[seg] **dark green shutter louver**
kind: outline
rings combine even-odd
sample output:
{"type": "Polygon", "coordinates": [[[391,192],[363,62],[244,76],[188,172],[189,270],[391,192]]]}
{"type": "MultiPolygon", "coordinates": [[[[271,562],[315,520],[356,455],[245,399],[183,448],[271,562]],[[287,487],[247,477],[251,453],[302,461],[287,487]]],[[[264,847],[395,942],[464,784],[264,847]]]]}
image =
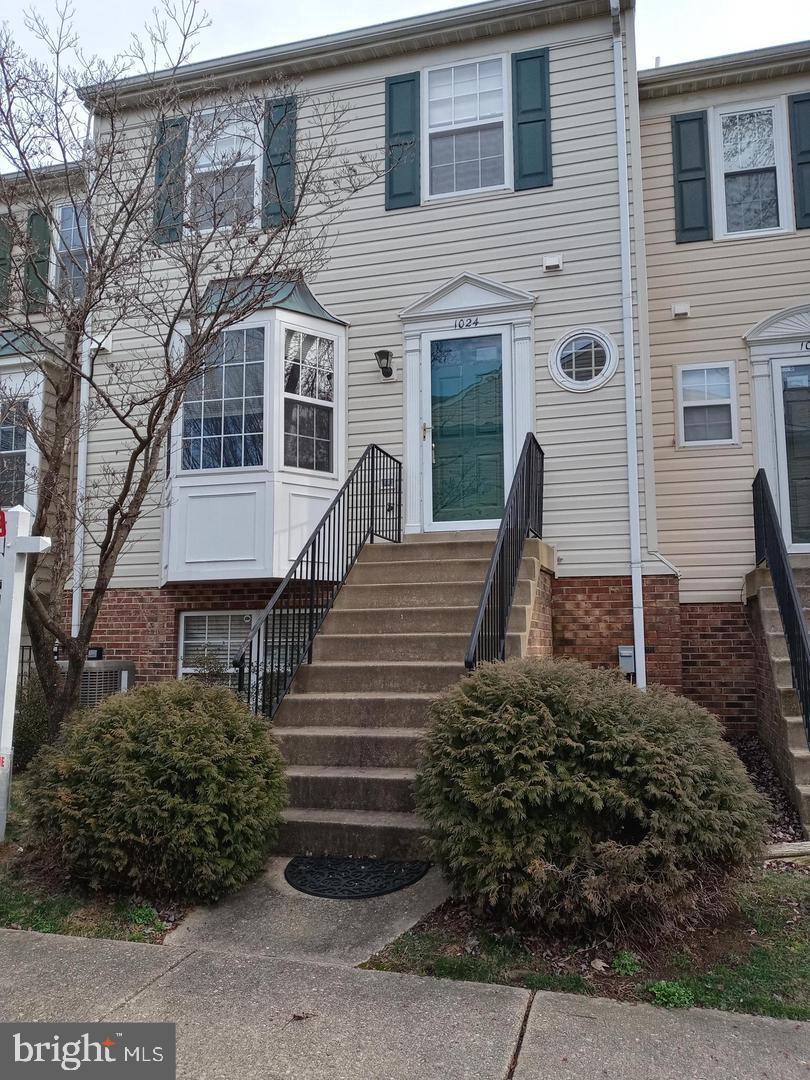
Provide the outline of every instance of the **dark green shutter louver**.
{"type": "Polygon", "coordinates": [[[799,229],[810,228],[810,93],[790,97],[789,101],[791,141],[796,219],[796,225],[799,229]]]}
{"type": "Polygon", "coordinates": [[[156,197],[154,220],[156,243],[161,244],[177,243],[181,239],[184,214],[185,188],[184,165],[188,133],[188,121],[183,116],[158,120],[156,135],[157,146],[156,151],[155,179],[156,197]]]}
{"type": "Polygon", "coordinates": [[[25,292],[28,312],[40,310],[44,307],[48,293],[48,286],[50,251],[50,232],[48,219],[38,211],[32,211],[29,215],[27,228],[31,249],[26,260],[25,273],[25,292]]]}
{"type": "Polygon", "coordinates": [[[10,283],[12,244],[12,230],[4,219],[0,217],[0,311],[4,311],[8,307],[10,283]]]}
{"type": "Polygon", "coordinates": [[[525,190],[552,185],[552,165],[549,60],[549,49],[539,49],[516,54],[512,58],[513,113],[514,181],[515,190],[525,190]]]}
{"type": "Polygon", "coordinates": [[[278,226],[291,220],[295,213],[295,158],[297,119],[297,102],[294,96],[269,102],[266,107],[264,141],[265,153],[263,187],[264,191],[262,222],[264,228],[278,226]]]}
{"type": "Polygon", "coordinates": [[[420,142],[420,74],[416,72],[387,78],[385,103],[386,119],[386,211],[420,205],[421,200],[420,169],[421,165],[420,142]]]}
{"type": "Polygon", "coordinates": [[[709,161],[706,111],[700,111],[672,116],[673,168],[676,228],[676,243],[684,243],[711,240],[713,235],[712,226],[709,161]]]}

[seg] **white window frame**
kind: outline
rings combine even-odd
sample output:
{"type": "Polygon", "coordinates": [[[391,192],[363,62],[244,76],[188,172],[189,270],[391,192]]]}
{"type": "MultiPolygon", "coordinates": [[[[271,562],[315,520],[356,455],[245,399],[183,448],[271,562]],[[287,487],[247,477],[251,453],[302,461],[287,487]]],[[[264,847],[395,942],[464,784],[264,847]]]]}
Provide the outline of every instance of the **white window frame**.
{"type": "Polygon", "coordinates": [[[422,204],[491,193],[514,191],[513,119],[512,102],[511,54],[501,53],[461,58],[422,69],[420,73],[420,114],[421,178],[422,204]],[[503,115],[502,120],[504,131],[504,184],[434,194],[430,194],[430,135],[475,129],[491,125],[498,121],[478,120],[431,131],[429,120],[429,74],[433,72],[475,63],[482,63],[500,59],[503,69],[503,115]]]}
{"type": "MultiPolygon", "coordinates": [[[[195,610],[194,609],[179,612],[178,627],[177,678],[181,679],[192,677],[199,672],[200,668],[192,668],[183,666],[183,651],[185,621],[188,616],[201,616],[214,617],[229,616],[250,617],[250,624],[245,622],[245,638],[256,624],[256,617],[261,614],[261,610],[241,610],[207,609],[195,610]]],[[[232,669],[226,665],[226,670],[230,673],[232,669]]]]}
{"type": "Polygon", "coordinates": [[[617,345],[609,333],[597,327],[581,326],[569,330],[554,343],[549,353],[548,362],[549,371],[555,383],[565,390],[576,393],[586,393],[598,389],[610,380],[618,369],[619,355],[617,345]],[[574,338],[579,336],[594,337],[605,349],[607,359],[606,367],[594,378],[586,381],[579,381],[571,378],[561,369],[562,349],[574,338]]]}
{"type": "Polygon", "coordinates": [[[738,396],[736,368],[736,361],[716,361],[677,365],[675,369],[677,416],[678,448],[686,450],[714,447],[740,447],[738,396]],[[684,430],[684,411],[690,404],[698,407],[729,404],[731,409],[731,437],[727,439],[686,441],[684,430]],[[714,401],[685,403],[683,397],[683,373],[687,371],[725,369],[729,371],[729,381],[730,399],[726,401],[714,401]]]}
{"type": "MultiPolygon", "coordinates": [[[[27,400],[29,412],[38,418],[42,417],[44,405],[44,376],[21,356],[9,355],[0,358],[0,382],[27,400]]],[[[41,453],[29,429],[26,440],[25,467],[24,505],[31,513],[35,513],[38,499],[38,476],[41,463],[41,453]]]]}
{"type": "Polygon", "coordinates": [[[275,349],[278,358],[276,384],[278,391],[275,401],[276,407],[275,421],[277,436],[275,447],[278,472],[310,478],[337,479],[339,472],[339,462],[342,452],[341,448],[344,437],[343,411],[341,407],[342,381],[345,362],[342,349],[342,338],[339,334],[314,328],[313,322],[305,316],[297,316],[287,310],[279,309],[276,326],[275,349]],[[284,456],[284,405],[287,397],[299,403],[332,407],[332,470],[326,471],[285,465],[284,456]],[[331,403],[287,393],[284,386],[285,340],[287,330],[306,334],[332,341],[334,350],[333,371],[333,399],[331,403]]]}
{"type": "MultiPolygon", "coordinates": [[[[60,245],[62,237],[61,226],[61,214],[64,209],[70,209],[76,212],[76,206],[70,202],[61,202],[52,207],[53,221],[51,232],[51,241],[49,255],[49,281],[52,288],[58,290],[60,283],[60,273],[59,256],[62,250],[66,252],[70,249],[61,249],[60,245]]],[[[87,219],[87,213],[85,209],[85,228],[89,230],[89,223],[87,219]]],[[[85,236],[85,245],[87,245],[89,237],[85,236]]]]}
{"type": "Polygon", "coordinates": [[[712,107],[708,110],[710,167],[714,228],[714,239],[724,241],[767,237],[795,231],[792,182],[792,170],[789,138],[787,97],[783,96],[765,100],[740,101],[712,107]],[[774,119],[774,144],[777,187],[777,200],[780,224],[777,228],[730,232],[727,227],[725,188],[725,176],[722,137],[722,118],[727,115],[758,111],[771,108],[774,119]]]}
{"type": "MultiPolygon", "coordinates": [[[[256,153],[253,160],[254,168],[254,217],[249,226],[260,229],[262,218],[263,182],[263,168],[264,150],[261,123],[256,123],[257,136],[256,153]]],[[[195,174],[199,172],[215,171],[214,169],[194,167],[190,164],[186,170],[186,192],[193,192],[195,174]]],[[[184,228],[194,231],[198,231],[201,235],[208,235],[215,231],[227,233],[232,227],[227,225],[220,226],[216,228],[214,226],[197,229],[192,229],[192,225],[186,224],[184,228]]],[[[192,122],[194,129],[203,122],[205,118],[217,113],[217,109],[209,109],[201,112],[196,120],[192,122]]],[[[184,221],[187,223],[192,216],[192,208],[188,203],[187,194],[184,221]]],[[[196,129],[191,134],[193,139],[196,135],[196,129]]],[[[249,123],[253,123],[252,118],[249,123]]]]}
{"type": "Polygon", "coordinates": [[[182,462],[183,422],[185,401],[178,412],[175,424],[175,434],[172,440],[172,453],[177,455],[176,464],[173,471],[177,475],[185,477],[202,476],[214,477],[267,471],[269,467],[268,460],[270,445],[268,434],[271,421],[270,398],[272,353],[271,346],[273,339],[271,320],[266,313],[263,317],[253,316],[227,328],[226,333],[260,328],[264,330],[263,422],[262,443],[262,464],[192,469],[183,469],[182,462]]]}

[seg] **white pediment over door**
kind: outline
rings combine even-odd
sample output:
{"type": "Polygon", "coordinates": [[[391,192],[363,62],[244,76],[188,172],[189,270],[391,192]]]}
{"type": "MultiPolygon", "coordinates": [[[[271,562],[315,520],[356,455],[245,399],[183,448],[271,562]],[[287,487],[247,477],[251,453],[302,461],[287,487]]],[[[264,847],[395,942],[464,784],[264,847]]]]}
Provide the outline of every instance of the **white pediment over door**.
{"type": "Polygon", "coordinates": [[[776,343],[786,341],[810,339],[810,305],[805,304],[786,309],[766,318],[749,330],[744,336],[744,340],[751,346],[767,343],[776,343]]]}
{"type": "Polygon", "coordinates": [[[408,321],[445,315],[452,312],[462,313],[474,311],[483,314],[490,313],[526,311],[535,305],[536,297],[529,293],[515,289],[493,280],[469,272],[465,272],[443,284],[403,310],[400,314],[402,321],[408,321]]]}

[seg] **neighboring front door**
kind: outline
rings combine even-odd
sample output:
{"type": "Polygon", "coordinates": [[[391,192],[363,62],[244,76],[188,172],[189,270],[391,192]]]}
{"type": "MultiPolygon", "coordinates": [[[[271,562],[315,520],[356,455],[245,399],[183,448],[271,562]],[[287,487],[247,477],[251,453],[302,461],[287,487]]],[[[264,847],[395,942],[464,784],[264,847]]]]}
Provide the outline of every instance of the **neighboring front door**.
{"type": "Polygon", "coordinates": [[[810,362],[797,359],[775,361],[774,388],[777,422],[777,444],[779,463],[779,484],[783,526],[786,542],[791,551],[810,551],[810,362]]]}
{"type": "Polygon", "coordinates": [[[426,343],[423,386],[423,492],[427,529],[491,527],[499,523],[504,506],[505,468],[504,378],[505,372],[503,334],[497,332],[449,336],[430,336],[426,343]]]}

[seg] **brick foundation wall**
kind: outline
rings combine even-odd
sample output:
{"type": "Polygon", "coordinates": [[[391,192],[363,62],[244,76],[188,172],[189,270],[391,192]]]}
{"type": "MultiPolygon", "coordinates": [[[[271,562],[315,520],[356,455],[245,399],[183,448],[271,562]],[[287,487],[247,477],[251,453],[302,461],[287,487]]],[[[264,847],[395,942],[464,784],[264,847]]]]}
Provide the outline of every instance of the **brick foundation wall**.
{"type": "Polygon", "coordinates": [[[729,735],[737,735],[755,731],[757,726],[757,662],[754,638],[745,607],[738,603],[691,603],[681,605],[681,634],[683,661],[683,693],[719,717],[729,735]]]}
{"type": "Polygon", "coordinates": [[[551,573],[545,571],[541,571],[537,585],[531,617],[527,646],[527,656],[546,657],[553,655],[552,612],[552,599],[553,577],[551,573]]]}
{"type": "Polygon", "coordinates": [[[179,614],[186,611],[203,610],[232,611],[262,609],[270,598],[278,582],[273,580],[175,584],[153,589],[111,589],[107,592],[92,640],[92,645],[104,647],[106,659],[125,659],[135,662],[137,684],[177,677],[178,657],[179,614]]]}
{"type": "MultiPolygon", "coordinates": [[[[564,577],[554,579],[552,593],[553,655],[571,657],[598,666],[617,667],[617,646],[633,644],[632,586],[630,576],[606,577],[564,577]]],[[[669,575],[651,576],[643,578],[648,682],[665,685],[678,692],[682,689],[680,614],[677,578],[669,575]]]]}

